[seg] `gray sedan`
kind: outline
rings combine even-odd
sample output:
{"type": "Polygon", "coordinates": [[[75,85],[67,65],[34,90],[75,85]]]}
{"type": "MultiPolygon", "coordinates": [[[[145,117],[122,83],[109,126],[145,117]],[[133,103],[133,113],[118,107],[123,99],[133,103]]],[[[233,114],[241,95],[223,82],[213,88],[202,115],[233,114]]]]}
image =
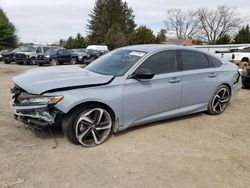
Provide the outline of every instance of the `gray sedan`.
{"type": "Polygon", "coordinates": [[[14,114],[16,118],[31,127],[40,128],[58,125],[62,126],[63,132],[71,142],[85,146],[94,146],[103,143],[111,134],[131,127],[174,117],[205,111],[212,115],[221,114],[227,107],[232,96],[237,94],[241,87],[241,77],[237,66],[229,62],[220,60],[210,54],[198,51],[189,47],[158,45],[141,45],[120,48],[109,53],[96,60],[84,69],[78,65],[42,68],[34,69],[23,74],[13,77],[15,85],[12,89],[14,114]]]}

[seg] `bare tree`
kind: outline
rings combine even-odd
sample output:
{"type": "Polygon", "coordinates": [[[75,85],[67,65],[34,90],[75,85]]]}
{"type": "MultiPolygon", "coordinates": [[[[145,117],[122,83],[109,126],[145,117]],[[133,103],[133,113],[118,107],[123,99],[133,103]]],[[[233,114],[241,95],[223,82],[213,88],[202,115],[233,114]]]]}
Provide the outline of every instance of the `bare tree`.
{"type": "Polygon", "coordinates": [[[222,36],[226,34],[232,34],[240,25],[241,20],[238,15],[238,14],[235,8],[233,8],[226,6],[218,6],[216,10],[205,8],[198,9],[196,13],[197,17],[199,21],[199,38],[206,41],[211,44],[215,44],[216,41],[222,36]]]}
{"type": "Polygon", "coordinates": [[[168,31],[173,32],[175,33],[177,38],[180,39],[185,39],[189,37],[191,37],[195,35],[197,31],[197,27],[199,23],[199,20],[197,19],[196,12],[191,10],[185,11],[184,11],[180,9],[169,9],[167,12],[167,19],[165,22],[166,27],[168,31]]]}

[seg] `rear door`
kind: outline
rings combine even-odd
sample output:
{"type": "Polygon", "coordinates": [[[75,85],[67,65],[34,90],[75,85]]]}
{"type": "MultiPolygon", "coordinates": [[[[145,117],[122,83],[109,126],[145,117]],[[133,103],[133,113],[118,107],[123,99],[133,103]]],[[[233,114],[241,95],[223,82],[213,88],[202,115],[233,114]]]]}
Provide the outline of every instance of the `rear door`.
{"type": "Polygon", "coordinates": [[[151,56],[142,63],[135,71],[145,68],[149,69],[156,74],[151,80],[145,80],[127,79],[124,84],[122,101],[123,99],[123,113],[124,125],[125,127],[138,124],[150,122],[157,120],[163,119],[169,115],[168,112],[178,110],[179,108],[181,96],[181,73],[178,69],[176,51],[163,51],[155,54],[151,56]]]}
{"type": "Polygon", "coordinates": [[[64,49],[63,50],[64,62],[69,63],[71,60],[71,54],[68,50],[64,49]]]}
{"type": "Polygon", "coordinates": [[[181,108],[195,105],[194,108],[201,108],[209,101],[212,94],[217,86],[218,76],[219,73],[216,68],[211,65],[206,55],[200,52],[193,51],[189,50],[183,50],[179,52],[181,61],[183,73],[182,72],[183,80],[183,84],[181,102],[181,108]]]}
{"type": "Polygon", "coordinates": [[[57,57],[58,63],[64,63],[64,56],[62,48],[61,50],[60,48],[57,52],[57,57]]]}

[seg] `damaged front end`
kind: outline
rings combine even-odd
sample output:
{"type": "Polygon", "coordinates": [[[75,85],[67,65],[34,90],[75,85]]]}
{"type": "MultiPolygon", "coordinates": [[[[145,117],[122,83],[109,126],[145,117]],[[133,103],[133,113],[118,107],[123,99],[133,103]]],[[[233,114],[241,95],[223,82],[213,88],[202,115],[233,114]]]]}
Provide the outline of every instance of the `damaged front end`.
{"type": "Polygon", "coordinates": [[[11,93],[13,94],[12,101],[12,106],[14,113],[14,117],[18,120],[31,127],[36,128],[43,128],[57,124],[61,124],[61,118],[62,112],[55,108],[54,105],[61,101],[63,98],[63,96],[48,96],[33,94],[31,94],[27,92],[23,89],[16,85],[11,89],[11,93]]]}

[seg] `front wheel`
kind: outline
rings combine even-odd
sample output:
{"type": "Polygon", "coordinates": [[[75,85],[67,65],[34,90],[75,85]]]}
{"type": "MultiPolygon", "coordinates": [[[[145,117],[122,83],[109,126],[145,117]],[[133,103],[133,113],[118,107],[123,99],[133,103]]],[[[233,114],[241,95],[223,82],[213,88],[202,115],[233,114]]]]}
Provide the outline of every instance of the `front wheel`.
{"type": "Polygon", "coordinates": [[[112,115],[105,109],[103,107],[95,106],[88,106],[90,107],[80,108],[74,110],[64,118],[62,125],[62,128],[64,133],[68,139],[70,141],[75,144],[80,144],[86,147],[90,147],[98,145],[104,142],[109,136],[110,135],[113,123],[112,115]]]}
{"type": "Polygon", "coordinates": [[[73,64],[73,65],[77,63],[77,62],[76,58],[72,58],[71,60],[71,64],[73,64]]]}
{"type": "Polygon", "coordinates": [[[230,90],[227,85],[222,85],[218,87],[215,92],[209,103],[208,108],[208,113],[212,115],[217,115],[223,113],[226,108],[227,107],[229,103],[231,98],[230,90]]]}
{"type": "Polygon", "coordinates": [[[31,58],[30,61],[31,66],[32,65],[36,65],[37,63],[36,59],[35,58],[31,58]]]}
{"type": "Polygon", "coordinates": [[[52,65],[50,66],[54,66],[58,65],[58,61],[56,59],[52,59],[50,64],[52,65]]]}

